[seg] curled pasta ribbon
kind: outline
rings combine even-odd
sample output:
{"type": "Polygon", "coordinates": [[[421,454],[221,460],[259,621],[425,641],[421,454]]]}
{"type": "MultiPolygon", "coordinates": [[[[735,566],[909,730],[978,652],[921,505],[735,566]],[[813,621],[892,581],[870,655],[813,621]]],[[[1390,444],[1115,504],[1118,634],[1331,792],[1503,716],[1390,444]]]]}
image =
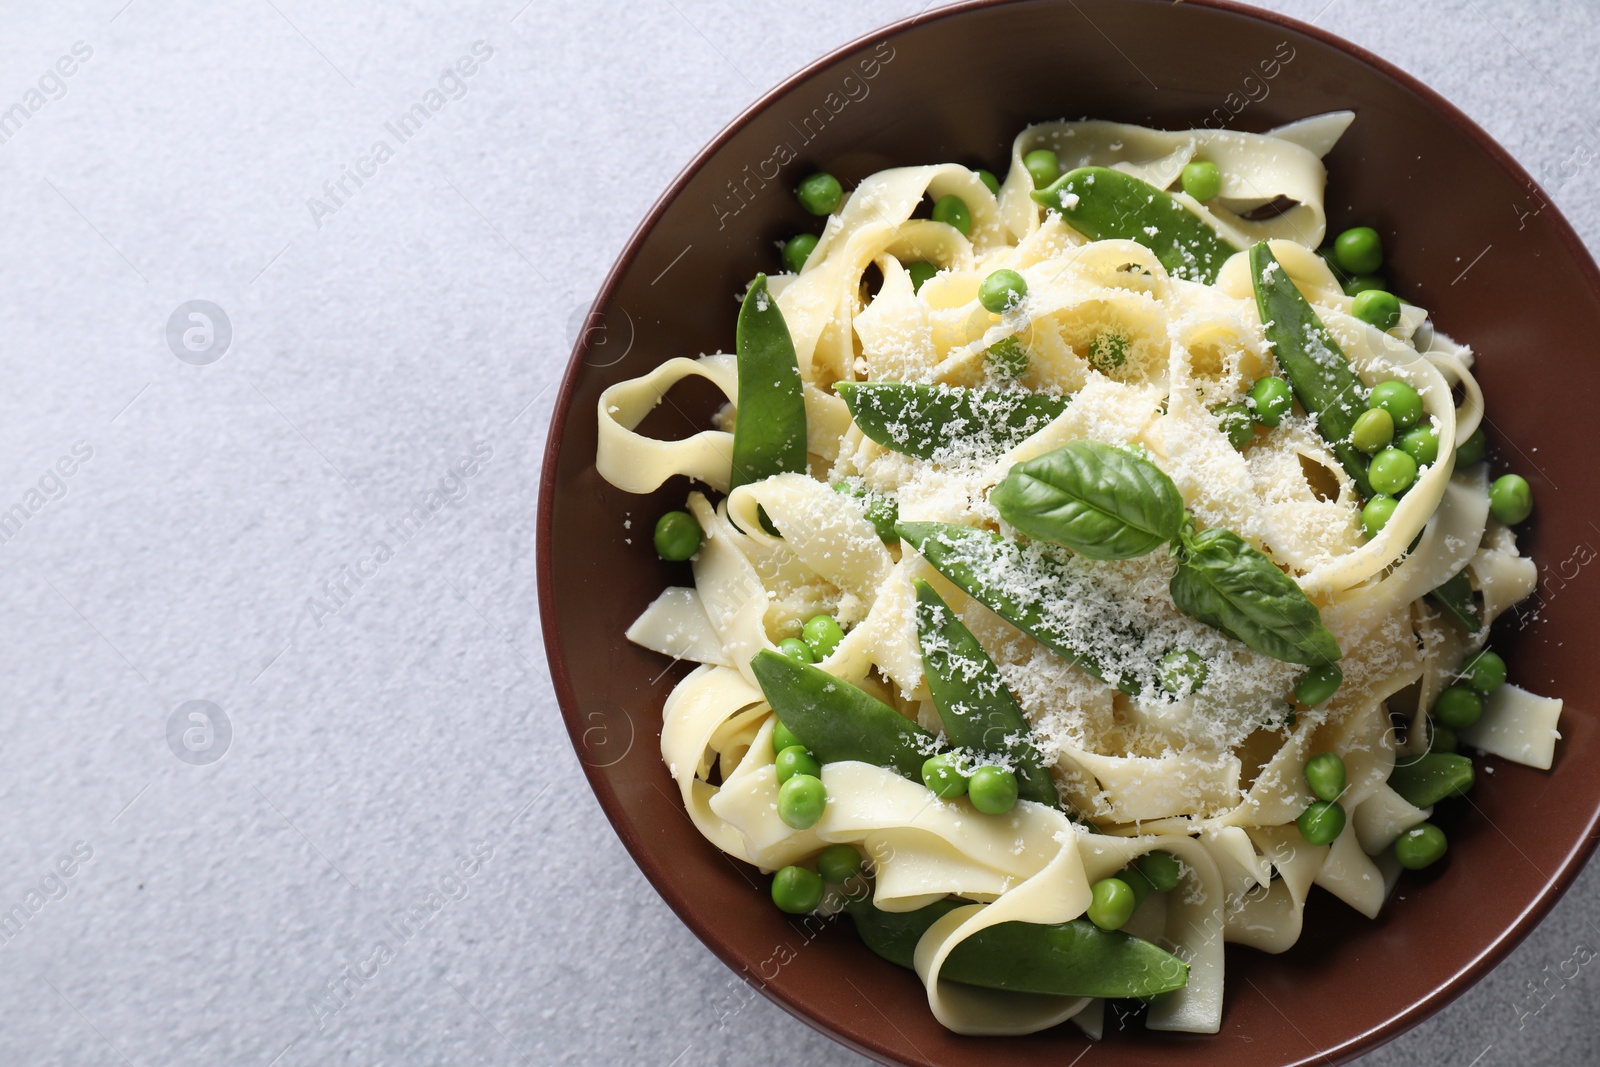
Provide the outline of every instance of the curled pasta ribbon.
{"type": "Polygon", "coordinates": [[[687,813],[698,831],[717,848],[747,862],[755,862],[738,828],[725,820],[709,806],[719,789],[705,781],[710,769],[713,736],[740,713],[763,703],[761,692],[732,669],[703,666],[698,667],[675,686],[664,705],[661,738],[662,757],[677,784],[687,813]]]}
{"type": "MultiPolygon", "coordinates": [[[[712,382],[733,406],[737,401],[738,380],[735,356],[716,354],[693,359],[674,357],[639,377],[617,383],[603,391],[598,402],[597,472],[610,483],[625,491],[642,494],[652,492],[674,475],[682,474],[724,493],[730,484],[733,434],[722,430],[703,430],[684,440],[660,441],[634,432],[646,416],[664,400],[672,387],[692,375],[712,382]]],[[[851,426],[848,408],[842,399],[808,382],[804,384],[808,452],[829,462],[838,455],[839,439],[851,426]]]]}
{"type": "Polygon", "coordinates": [[[1004,817],[982,817],[965,800],[945,802],[932,797],[926,789],[889,771],[860,762],[826,764],[822,778],[832,800],[816,831],[824,840],[860,843],[873,858],[876,880],[875,906],[892,911],[911,911],[953,892],[994,900],[953,911],[930,927],[917,946],[914,963],[928,990],[929,1007],[942,1024],[961,1034],[1010,1034],[1031,1032],[1066,1020],[1088,1005],[1088,998],[1017,994],[968,987],[933,979],[951,949],[979,930],[1003,921],[1059,923],[1082,915],[1091,897],[1071,825],[1059,811],[1024,801],[1004,817]]]}
{"type": "MultiPolygon", "coordinates": [[[[794,343],[801,374],[807,381],[828,382],[854,379],[855,345],[852,324],[861,307],[860,285],[863,271],[894,247],[906,248],[904,241],[929,241],[927,227],[907,224],[924,196],[958,195],[967,205],[972,221],[969,246],[981,250],[1004,241],[997,201],[973,171],[953,163],[933,166],[893,168],[866,178],[850,195],[837,215],[832,216],[801,274],[775,290],[794,343]]],[[[959,245],[946,243],[943,250],[954,259],[959,257],[959,245]]]]}
{"type": "Polygon", "coordinates": [[[596,469],[603,478],[624,491],[642,494],[654,491],[675,474],[685,474],[719,491],[726,492],[731,475],[732,433],[706,429],[680,441],[658,441],[633,432],[640,422],[663,401],[669,389],[689,375],[708,379],[732,402],[737,397],[737,370],[733,356],[713,355],[694,360],[678,356],[668,360],[642,376],[617,383],[603,391],[598,402],[598,434],[596,469]]]}
{"type": "Polygon", "coordinates": [[[1282,130],[1259,134],[1208,130],[1164,131],[1104,121],[1046,123],[1027,128],[1014,140],[1011,167],[999,197],[1005,225],[1019,240],[1037,228],[1040,211],[1029,195],[1034,188],[1022,160],[1027,153],[1041,147],[1056,150],[1063,173],[1084,166],[1104,166],[1123,171],[1163,190],[1177,181],[1185,165],[1199,156],[1217,164],[1224,178],[1219,199],[1203,205],[1180,191],[1172,195],[1211,223],[1223,236],[1242,249],[1262,239],[1293,239],[1315,247],[1324,237],[1326,222],[1322,201],[1326,175],[1321,159],[1354,117],[1352,112],[1338,112],[1297,123],[1297,137],[1285,137],[1282,130]],[[1274,218],[1252,222],[1241,215],[1279,199],[1294,201],[1294,206],[1274,218]]]}

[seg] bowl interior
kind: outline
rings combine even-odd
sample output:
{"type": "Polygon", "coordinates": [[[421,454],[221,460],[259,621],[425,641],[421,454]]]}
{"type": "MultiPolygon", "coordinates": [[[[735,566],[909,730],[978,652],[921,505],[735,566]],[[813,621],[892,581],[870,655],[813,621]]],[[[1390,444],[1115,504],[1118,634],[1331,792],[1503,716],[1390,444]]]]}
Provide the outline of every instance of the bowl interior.
{"type": "MultiPolygon", "coordinates": [[[[844,922],[800,924],[771,908],[758,873],[722,855],[693,830],[659,756],[660,705],[686,669],[626,643],[622,631],[666,584],[690,584],[688,565],[659,562],[649,545],[655,516],[681,504],[689,484],[678,478],[648,499],[616,491],[595,474],[595,404],[602,389],[673,356],[732,349],[736,294],[755,272],[778,270],[775,242],[817,226],[789,194],[798,177],[824,167],[849,184],[885,166],[951,161],[1003,171],[1014,134],[1031,122],[1082,115],[1177,129],[1200,125],[1256,131],[1305,116],[1349,107],[1358,118],[1328,160],[1330,227],[1370,223],[1384,235],[1392,286],[1432,312],[1439,328],[1473,345],[1488,405],[1492,463],[1528,477],[1539,506],[1521,541],[1542,566],[1538,609],[1509,613],[1495,639],[1520,683],[1567,700],[1555,772],[1545,773],[1491,759],[1471,800],[1444,816],[1452,857],[1428,875],[1410,875],[1376,922],[1315,891],[1301,942],[1281,957],[1230,948],[1223,1033],[1215,1037],[1150,1034],[1111,1015],[1095,1062],[1272,1066],[1348,1059],[1434,1012],[1505,954],[1553,903],[1591,850],[1600,806],[1600,779],[1581,770],[1600,758],[1600,735],[1590,723],[1584,659],[1600,612],[1583,570],[1600,538],[1589,518],[1600,480],[1578,435],[1600,396],[1600,363],[1584,354],[1600,330],[1600,276],[1572,232],[1523,171],[1456,110],[1393,68],[1298,23],[1222,4],[1144,0],[971,4],[937,13],[842,50],[782,85],[710,145],[646,220],[606,284],[566,375],[545,458],[538,546],[541,608],[551,667],[564,717],[597,795],[623,841],[662,896],[722,959],[794,1013],[883,1062],[942,1065],[1073,1062],[1087,1043],[1071,1025],[1025,1038],[974,1040],[947,1033],[932,1019],[916,977],[871,956],[844,922]]],[[[685,436],[703,428],[719,397],[683,386],[645,424],[657,436],[685,436]]]]}

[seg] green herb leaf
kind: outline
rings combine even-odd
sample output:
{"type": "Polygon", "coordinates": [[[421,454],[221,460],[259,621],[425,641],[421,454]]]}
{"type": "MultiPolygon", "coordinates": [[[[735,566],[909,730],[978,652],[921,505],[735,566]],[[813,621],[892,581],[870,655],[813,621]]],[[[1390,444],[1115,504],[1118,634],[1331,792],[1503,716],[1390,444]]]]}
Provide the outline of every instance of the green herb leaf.
{"type": "Polygon", "coordinates": [[[1172,480],[1154,464],[1132,453],[1094,441],[1075,441],[1026,462],[1015,464],[989,497],[1007,523],[1031,537],[1061,544],[1088,558],[1100,560],[1124,559],[1142,556],[1179,535],[1185,513],[1182,497],[1172,480]]]}
{"type": "Polygon", "coordinates": [[[1337,641],[1321,622],[1320,613],[1295,581],[1278,568],[1269,558],[1232,531],[1215,527],[1196,534],[1183,533],[1176,551],[1180,562],[1169,586],[1175,605],[1185,614],[1241,640],[1254,650],[1283,661],[1307,665],[1323,665],[1342,658],[1337,641]]]}
{"type": "Polygon", "coordinates": [[[1044,427],[1067,409],[1068,397],[1017,390],[985,390],[881,381],[836,383],[835,390],[845,400],[856,423],[867,437],[887,448],[932,462],[944,456],[999,455],[1044,427]]]}

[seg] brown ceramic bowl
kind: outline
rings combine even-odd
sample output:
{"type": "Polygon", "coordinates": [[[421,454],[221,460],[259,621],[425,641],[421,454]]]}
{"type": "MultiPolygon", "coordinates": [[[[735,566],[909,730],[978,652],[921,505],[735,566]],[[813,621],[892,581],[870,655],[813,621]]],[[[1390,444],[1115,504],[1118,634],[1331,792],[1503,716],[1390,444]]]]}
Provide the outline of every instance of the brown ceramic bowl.
{"type": "MultiPolygon", "coordinates": [[[[1230,946],[1222,1033],[1210,1037],[1110,1030],[1093,1063],[1260,1067],[1345,1061],[1397,1035],[1445,1005],[1498,962],[1553,905],[1593,849],[1600,815],[1600,732],[1589,720],[1597,602],[1586,571],[1600,533],[1590,522],[1600,487],[1587,435],[1600,402],[1600,363],[1589,352],[1600,333],[1600,274],[1568,225],[1517,163],[1453,106],[1388,63],[1308,25],[1220,0],[1082,0],[962,4],[891,27],[819,61],[775,89],[720,134],[673,183],[640,227],[605,283],[563,382],[545,455],[537,543],[541,611],[552,676],[568,728],[600,803],[641,869],[674,910],[721,959],[798,1017],[881,1062],[930,1065],[1074,1063],[1087,1042],[1071,1025],[1023,1038],[959,1038],[935,1024],[916,977],[870,955],[843,922],[812,938],[767,902],[764,879],[703,841],[688,821],[658,753],[661,702],[685,670],[624,641],[623,630],[664,585],[688,582],[687,566],[661,563],[649,547],[654,517],[685,499],[683,478],[645,500],[613,489],[595,474],[595,405],[602,389],[674,355],[732,349],[736,293],[757,271],[778,269],[774,241],[815,225],[789,193],[799,176],[824,167],[850,184],[883,167],[955,160],[1001,170],[1014,135],[1029,122],[1082,115],[1180,129],[1212,122],[1254,131],[1331,109],[1354,108],[1359,118],[1329,158],[1331,229],[1368,222],[1384,233],[1394,287],[1432,311],[1440,328],[1474,345],[1489,406],[1492,460],[1529,477],[1539,507],[1522,543],[1542,563],[1544,608],[1525,629],[1508,619],[1496,640],[1522,682],[1567,700],[1555,771],[1545,773],[1491,759],[1471,800],[1444,817],[1453,844],[1449,860],[1425,875],[1410,875],[1375,923],[1316,891],[1301,942],[1281,957],[1230,946]],[[775,178],[770,159],[784,142],[799,153],[775,178]],[[1292,51],[1269,81],[1258,64],[1292,51]]],[[[716,398],[684,387],[645,424],[656,435],[685,436],[704,426],[716,398]]]]}

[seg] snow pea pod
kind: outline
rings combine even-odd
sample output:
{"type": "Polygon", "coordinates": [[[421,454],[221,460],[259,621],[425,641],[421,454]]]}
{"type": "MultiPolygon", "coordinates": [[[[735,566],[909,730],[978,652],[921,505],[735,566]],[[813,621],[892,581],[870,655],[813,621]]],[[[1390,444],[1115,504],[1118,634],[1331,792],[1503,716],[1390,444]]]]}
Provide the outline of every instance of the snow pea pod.
{"type": "Polygon", "coordinates": [[[1479,633],[1482,625],[1478,599],[1471,587],[1470,579],[1463,570],[1430,592],[1428,596],[1471,633],[1479,633]]]}
{"type": "Polygon", "coordinates": [[[983,390],[952,386],[881,382],[838,382],[834,389],[846,401],[855,422],[867,437],[891,450],[932,461],[947,453],[985,452],[998,455],[1044,427],[1067,409],[1068,397],[1017,390],[983,390]]]}
{"type": "MultiPolygon", "coordinates": [[[[991,989],[1062,996],[1149,998],[1185,986],[1189,969],[1184,962],[1150,942],[1122,933],[1103,930],[1084,919],[1056,924],[1005,922],[983,929],[956,946],[946,958],[939,975],[942,979],[991,989]]],[[[917,943],[930,926],[963,902],[947,899],[906,914],[879,911],[867,897],[850,897],[846,904],[860,937],[874,953],[899,966],[912,968],[917,943]]]]}
{"type": "Polygon", "coordinates": [[[769,292],[766,275],[758,274],[744,298],[736,325],[736,362],[738,374],[738,404],[732,451],[731,489],[785,472],[805,473],[807,429],[802,380],[792,339],[777,301],[769,292]]]}
{"type": "Polygon", "coordinates": [[[1431,752],[1407,763],[1396,763],[1387,784],[1409,803],[1418,808],[1430,807],[1449,797],[1463,795],[1471,789],[1476,778],[1471,759],[1452,753],[1431,752]]]}
{"type": "Polygon", "coordinates": [[[1318,430],[1365,497],[1374,494],[1368,480],[1368,461],[1351,440],[1356,420],[1366,409],[1366,388],[1316,313],[1264,241],[1249,249],[1251,275],[1260,318],[1267,338],[1286,377],[1304,409],[1316,415],[1318,430]]]}
{"type": "Polygon", "coordinates": [[[947,737],[954,747],[1007,757],[1017,778],[1018,798],[1061,808],[1061,801],[1053,781],[1030,737],[1030,726],[995,664],[970,631],[928,583],[919,579],[913,582],[917,597],[916,618],[923,664],[932,698],[947,737]]]}
{"type": "Polygon", "coordinates": [[[1075,229],[1092,240],[1129,239],[1149,248],[1172,276],[1212,284],[1225,261],[1238,250],[1177,199],[1141,179],[1111,168],[1085,167],[1067,173],[1047,187],[1030,194],[1036,202],[1058,212],[1075,229]]]}
{"type": "Polygon", "coordinates": [[[866,692],[815,667],[766,648],[752,657],[751,668],[777,718],[820,762],[861,761],[890,769],[920,784],[923,761],[939,747],[936,739],[893,709],[866,692]]]}
{"type": "MultiPolygon", "coordinates": [[[[1098,661],[1081,648],[1075,648],[1064,630],[1053,620],[1043,597],[1045,590],[1067,601],[1075,598],[1074,588],[1090,581],[1084,574],[1069,570],[1065,562],[1034,545],[1025,550],[1019,543],[994,533],[957,524],[930,522],[902,522],[896,527],[903,541],[910,544],[939,572],[973,598],[1078,667],[1104,681],[1112,681],[1098,661]],[[988,576],[1006,574],[1010,579],[1003,587],[988,576]]],[[[1103,629],[1137,646],[1139,639],[1124,623],[1107,617],[1103,629]]],[[[1141,678],[1126,676],[1116,679],[1118,687],[1132,695],[1143,689],[1141,678]]],[[[1152,684],[1159,684],[1157,664],[1149,664],[1152,684]]]]}

